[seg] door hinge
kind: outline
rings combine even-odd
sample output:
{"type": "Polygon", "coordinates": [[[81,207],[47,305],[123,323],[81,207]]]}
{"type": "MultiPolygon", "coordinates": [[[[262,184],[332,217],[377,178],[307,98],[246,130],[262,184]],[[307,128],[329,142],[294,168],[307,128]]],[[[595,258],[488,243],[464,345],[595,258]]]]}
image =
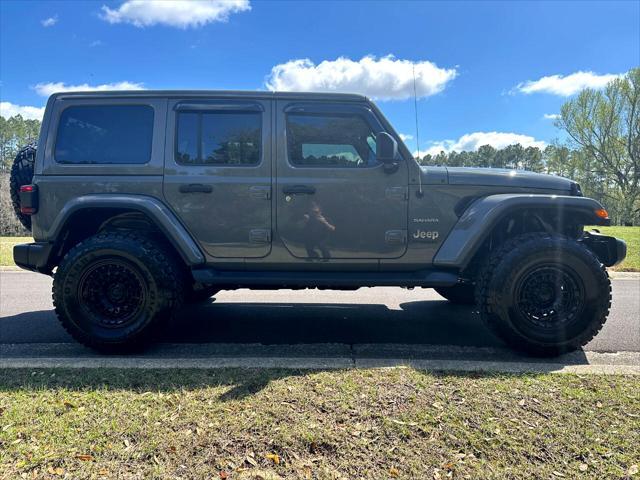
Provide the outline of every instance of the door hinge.
{"type": "Polygon", "coordinates": [[[271,231],[268,229],[251,229],[249,233],[249,237],[250,243],[255,244],[263,244],[271,242],[271,231]]]}
{"type": "Polygon", "coordinates": [[[390,230],[385,232],[385,242],[389,244],[406,244],[407,240],[407,230],[390,230]]]}
{"type": "Polygon", "coordinates": [[[387,199],[404,200],[408,200],[408,187],[387,187],[385,191],[385,196],[387,199]]]}
{"type": "Polygon", "coordinates": [[[249,193],[252,198],[268,200],[271,199],[271,186],[251,186],[249,189],[249,193]]]}

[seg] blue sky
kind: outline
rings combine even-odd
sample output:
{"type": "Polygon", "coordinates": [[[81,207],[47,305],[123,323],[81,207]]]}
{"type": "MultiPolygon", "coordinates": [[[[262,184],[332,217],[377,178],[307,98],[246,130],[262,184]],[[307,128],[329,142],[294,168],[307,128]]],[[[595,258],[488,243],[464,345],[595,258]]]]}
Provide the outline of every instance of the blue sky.
{"type": "MultiPolygon", "coordinates": [[[[355,91],[379,98],[378,104],[400,133],[415,136],[412,70],[417,72],[421,150],[477,148],[482,142],[501,146],[514,140],[541,146],[561,136],[549,116],[557,114],[562,103],[582,86],[602,87],[607,80],[640,64],[640,2],[385,2],[288,2],[236,0],[232,3],[208,0],[185,5],[180,2],[125,0],[107,2],[5,1],[0,2],[0,94],[3,116],[17,112],[37,117],[50,92],[61,89],[133,86],[137,88],[200,89],[266,89],[355,91]]],[[[415,151],[415,138],[406,142],[415,151]]]]}

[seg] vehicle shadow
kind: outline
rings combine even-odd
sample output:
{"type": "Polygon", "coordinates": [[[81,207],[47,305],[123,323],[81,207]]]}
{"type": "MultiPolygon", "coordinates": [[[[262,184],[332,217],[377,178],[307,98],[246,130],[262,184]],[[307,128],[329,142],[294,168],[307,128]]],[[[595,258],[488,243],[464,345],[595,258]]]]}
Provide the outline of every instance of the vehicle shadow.
{"type": "Polygon", "coordinates": [[[184,307],[161,336],[162,341],[193,343],[221,342],[226,343],[297,344],[330,343],[357,344],[437,344],[491,347],[504,346],[481,323],[470,307],[452,305],[445,301],[419,301],[403,303],[399,309],[391,309],[382,304],[319,303],[229,303],[217,302],[213,300],[209,303],[184,307]]]}
{"type": "MultiPolygon", "coordinates": [[[[403,303],[396,310],[382,304],[320,303],[250,303],[220,302],[213,299],[200,304],[184,306],[159,334],[157,341],[169,343],[212,343],[280,345],[311,344],[418,344],[493,347],[503,345],[481,323],[470,307],[457,306],[444,301],[419,301],[403,303]]],[[[38,310],[0,317],[0,344],[29,343],[65,343],[73,341],[59,323],[53,310],[38,310]]]]}

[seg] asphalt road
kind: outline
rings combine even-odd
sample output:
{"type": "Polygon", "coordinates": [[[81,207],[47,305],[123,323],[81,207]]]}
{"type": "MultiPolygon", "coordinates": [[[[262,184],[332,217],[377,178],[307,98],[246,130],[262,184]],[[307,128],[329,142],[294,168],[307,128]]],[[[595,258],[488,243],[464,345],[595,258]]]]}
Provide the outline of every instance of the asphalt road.
{"type": "MultiPolygon", "coordinates": [[[[451,305],[431,289],[404,290],[399,288],[364,288],[354,292],[306,290],[258,291],[241,290],[221,292],[208,303],[183,308],[173,324],[160,334],[159,343],[224,345],[227,350],[238,347],[237,355],[242,355],[242,345],[261,344],[275,355],[293,345],[303,346],[302,350],[326,356],[337,346],[373,345],[381,353],[387,345],[404,345],[407,351],[443,345],[501,348],[505,346],[485,329],[470,308],[451,305]]],[[[52,309],[50,278],[39,274],[17,271],[1,271],[0,276],[0,346],[10,344],[66,344],[74,342],[59,324],[52,309]]],[[[584,350],[595,352],[640,352],[640,277],[618,278],[613,280],[613,305],[609,319],[600,333],[584,350]]]]}

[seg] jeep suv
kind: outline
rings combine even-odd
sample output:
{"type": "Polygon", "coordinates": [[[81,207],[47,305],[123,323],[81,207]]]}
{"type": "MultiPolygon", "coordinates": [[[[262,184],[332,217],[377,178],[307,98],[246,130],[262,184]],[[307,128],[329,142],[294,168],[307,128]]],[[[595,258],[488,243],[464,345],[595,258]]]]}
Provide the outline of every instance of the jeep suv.
{"type": "Polygon", "coordinates": [[[107,352],[130,350],[148,342],[155,328],[173,315],[182,303],[208,298],[221,289],[304,288],[354,289],[369,286],[428,287],[455,303],[476,304],[480,319],[498,336],[513,347],[538,355],[553,355],[583,346],[602,328],[610,309],[611,289],[606,268],[623,260],[627,251],[623,241],[583,230],[585,225],[609,225],[608,213],[594,200],[582,196],[579,185],[568,179],[516,170],[421,167],[379,110],[366,96],[340,94],[193,91],[57,93],[48,100],[38,144],[25,148],[17,157],[12,174],[12,191],[18,216],[32,230],[35,243],[16,245],[13,258],[20,267],[53,276],[53,298],[57,317],[73,337],[88,346],[107,352]]]}

